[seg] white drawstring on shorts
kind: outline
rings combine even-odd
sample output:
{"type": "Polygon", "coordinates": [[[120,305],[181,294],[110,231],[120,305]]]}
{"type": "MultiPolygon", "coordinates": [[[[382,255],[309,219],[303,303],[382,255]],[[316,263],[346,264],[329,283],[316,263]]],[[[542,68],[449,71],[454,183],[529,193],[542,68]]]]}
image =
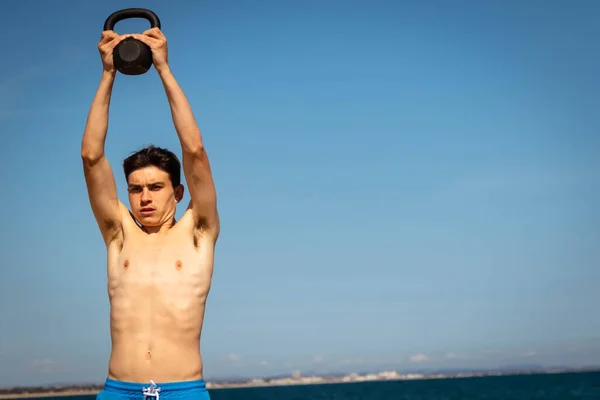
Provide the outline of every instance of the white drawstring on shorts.
{"type": "Polygon", "coordinates": [[[144,394],[144,400],[145,400],[149,397],[154,397],[158,400],[159,400],[159,393],[161,389],[153,382],[155,381],[150,380],[151,385],[147,388],[144,387],[142,390],[144,394]]]}

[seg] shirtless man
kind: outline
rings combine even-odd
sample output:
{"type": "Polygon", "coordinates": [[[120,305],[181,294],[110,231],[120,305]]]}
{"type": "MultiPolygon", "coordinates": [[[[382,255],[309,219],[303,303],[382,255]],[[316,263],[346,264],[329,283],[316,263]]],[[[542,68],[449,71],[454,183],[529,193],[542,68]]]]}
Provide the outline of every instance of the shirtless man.
{"type": "Polygon", "coordinates": [[[181,220],[175,221],[176,204],[182,200],[184,188],[180,181],[180,164],[176,156],[169,151],[151,146],[128,157],[123,164],[127,181],[130,210],[119,200],[112,170],[104,151],[111,94],[116,73],[112,58],[112,50],[126,35],[119,36],[114,31],[104,31],[98,46],[103,64],[102,77],[89,113],[82,141],[81,153],[85,178],[91,207],[107,249],[108,294],[110,302],[110,329],[112,348],[104,390],[97,395],[98,399],[157,397],[166,394],[173,399],[181,397],[200,399],[209,399],[203,377],[203,364],[200,352],[200,341],[206,302],[212,279],[214,251],[220,228],[215,189],[207,155],[189,103],[172,74],[168,62],[166,38],[157,27],[140,34],[131,35],[150,46],[155,68],[161,80],[169,102],[174,126],[181,144],[183,169],[191,200],[181,220]]]}

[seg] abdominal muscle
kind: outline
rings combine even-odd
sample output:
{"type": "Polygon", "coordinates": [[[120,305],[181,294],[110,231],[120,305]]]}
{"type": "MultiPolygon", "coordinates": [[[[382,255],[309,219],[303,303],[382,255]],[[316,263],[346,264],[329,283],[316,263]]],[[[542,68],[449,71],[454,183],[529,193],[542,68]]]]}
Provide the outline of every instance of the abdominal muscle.
{"type": "Polygon", "coordinates": [[[201,263],[201,257],[193,250],[185,254],[177,254],[166,246],[153,246],[142,251],[138,249],[124,250],[109,263],[108,274],[108,287],[111,310],[110,317],[112,348],[109,365],[108,378],[129,382],[177,382],[201,379],[203,366],[200,350],[200,342],[206,299],[210,286],[212,261],[201,263]]]}

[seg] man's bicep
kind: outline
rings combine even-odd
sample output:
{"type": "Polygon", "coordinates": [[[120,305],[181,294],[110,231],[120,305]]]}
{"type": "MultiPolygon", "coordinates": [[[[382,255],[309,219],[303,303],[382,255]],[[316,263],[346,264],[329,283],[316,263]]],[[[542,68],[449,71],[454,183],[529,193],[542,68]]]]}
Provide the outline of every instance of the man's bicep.
{"type": "Polygon", "coordinates": [[[120,202],[117,195],[116,185],[112,169],[106,157],[102,156],[100,159],[92,161],[83,159],[84,172],[90,204],[94,215],[104,239],[107,244],[112,241],[117,233],[121,231],[122,216],[120,206],[120,202]]]}
{"type": "Polygon", "coordinates": [[[217,209],[216,191],[209,161],[205,150],[202,149],[192,154],[184,154],[183,157],[184,175],[185,174],[191,199],[189,207],[192,211],[198,224],[206,229],[218,229],[219,221],[217,209]]]}

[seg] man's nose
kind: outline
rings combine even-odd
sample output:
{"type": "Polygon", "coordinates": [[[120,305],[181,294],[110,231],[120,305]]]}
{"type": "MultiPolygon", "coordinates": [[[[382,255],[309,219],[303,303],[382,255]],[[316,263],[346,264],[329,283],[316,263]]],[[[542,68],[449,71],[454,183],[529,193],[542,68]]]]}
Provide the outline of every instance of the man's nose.
{"type": "Polygon", "coordinates": [[[151,196],[149,190],[145,189],[144,189],[141,194],[140,200],[144,203],[147,203],[151,201],[151,196]]]}

